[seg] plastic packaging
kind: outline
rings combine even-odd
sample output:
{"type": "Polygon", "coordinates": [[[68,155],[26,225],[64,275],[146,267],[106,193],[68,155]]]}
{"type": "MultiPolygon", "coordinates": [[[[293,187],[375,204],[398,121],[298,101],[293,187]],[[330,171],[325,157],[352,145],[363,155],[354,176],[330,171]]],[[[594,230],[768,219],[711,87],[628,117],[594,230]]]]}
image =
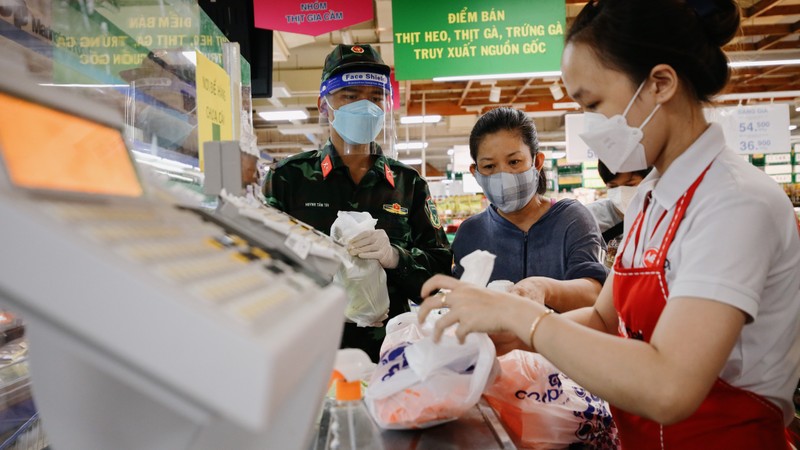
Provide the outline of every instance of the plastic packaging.
{"type": "Polygon", "coordinates": [[[464,282],[483,287],[489,282],[493,269],[496,256],[489,252],[481,250],[477,250],[461,258],[460,263],[464,270],[460,280],[464,282]]]}
{"type": "Polygon", "coordinates": [[[494,374],[495,352],[493,344],[485,333],[474,333],[467,336],[465,344],[460,344],[450,329],[438,344],[433,343],[429,331],[421,328],[428,328],[441,316],[430,315],[424,327],[419,326],[415,313],[406,313],[393,318],[387,326],[387,336],[382,346],[381,359],[370,381],[365,397],[365,402],[372,416],[380,427],[387,429],[410,429],[425,428],[458,419],[478,402],[484,389],[494,374]]]}
{"type": "Polygon", "coordinates": [[[489,283],[486,287],[491,290],[499,292],[508,292],[514,285],[513,281],[507,280],[494,280],[489,283]]]}
{"type": "Polygon", "coordinates": [[[576,443],[598,450],[615,450],[620,447],[616,429],[606,402],[588,392],[565,375],[540,354],[515,350],[498,358],[501,368],[501,374],[485,391],[484,396],[496,412],[510,434],[516,436],[521,448],[542,450],[549,449],[562,449],[576,443]]]}
{"type": "MultiPolygon", "coordinates": [[[[385,271],[376,260],[366,260],[348,255],[342,267],[334,276],[334,280],[342,284],[347,292],[348,304],[345,313],[345,317],[360,326],[380,326],[387,316],[389,308],[389,298],[385,271]]],[[[370,214],[365,212],[339,211],[331,229],[331,237],[337,242],[346,246],[351,239],[363,231],[374,230],[378,220],[372,218],[370,214]]]]}
{"type": "MultiPolygon", "coordinates": [[[[439,343],[434,343],[431,337],[434,323],[447,313],[448,308],[436,310],[428,315],[424,324],[419,324],[416,312],[404,313],[390,320],[386,328],[387,334],[381,346],[381,360],[371,379],[365,398],[366,405],[378,425],[385,429],[410,429],[425,428],[458,419],[477,404],[483,391],[496,374],[495,346],[486,333],[472,333],[467,336],[464,344],[459,343],[452,326],[445,331],[439,343]]],[[[460,280],[483,287],[489,281],[494,265],[495,255],[478,249],[460,260],[465,270],[460,280]]]]}

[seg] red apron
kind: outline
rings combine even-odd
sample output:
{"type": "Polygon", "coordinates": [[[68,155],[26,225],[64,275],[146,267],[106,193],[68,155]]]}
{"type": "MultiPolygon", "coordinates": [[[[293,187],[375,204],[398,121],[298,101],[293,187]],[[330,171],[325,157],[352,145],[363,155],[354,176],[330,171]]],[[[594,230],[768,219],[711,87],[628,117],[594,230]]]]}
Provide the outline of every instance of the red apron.
{"type": "MultiPolygon", "coordinates": [[[[781,450],[789,448],[784,433],[783,415],[778,407],[758,395],[732,386],[718,378],[697,411],[688,418],[674,425],[663,426],[651,420],[612,407],[612,414],[619,429],[623,450],[669,449],[682,450],[705,450],[714,449],[737,450],[781,450]]],[[[660,248],[647,250],[643,257],[645,268],[624,268],[621,263],[623,254],[632,236],[635,236],[635,245],[639,245],[644,212],[639,213],[630,230],[623,246],[619,251],[614,267],[614,304],[619,316],[619,331],[621,336],[649,342],[657,322],[668,298],[668,289],[664,270],[667,253],[694,193],[708,169],[706,169],[679,200],[673,217],[660,248]]],[[[644,208],[646,212],[649,201],[649,193],[644,208]]]]}

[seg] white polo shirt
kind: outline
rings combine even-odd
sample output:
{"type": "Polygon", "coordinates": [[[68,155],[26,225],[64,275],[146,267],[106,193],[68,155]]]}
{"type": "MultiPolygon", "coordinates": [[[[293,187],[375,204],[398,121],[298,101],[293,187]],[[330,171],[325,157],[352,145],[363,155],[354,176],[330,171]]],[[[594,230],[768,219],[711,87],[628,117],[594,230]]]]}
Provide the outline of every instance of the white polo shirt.
{"type": "Polygon", "coordinates": [[[652,191],[650,205],[644,217],[643,232],[634,255],[634,236],[622,255],[623,266],[643,267],[642,258],[646,250],[659,247],[673,215],[678,200],[710,164],[710,168],[688,207],[667,255],[665,270],[670,299],[680,297],[698,297],[726,303],[745,312],[749,318],[719,377],[730,384],[758,394],[770,400],[783,410],[786,424],[790,422],[794,413],[792,395],[800,375],[800,239],[795,215],[788,197],[777,183],[725,146],[722,130],[718,124],[713,124],[679,157],[674,161],[663,175],[654,170],[643,181],[625,216],[625,232],[626,238],[648,192],[652,191]]]}

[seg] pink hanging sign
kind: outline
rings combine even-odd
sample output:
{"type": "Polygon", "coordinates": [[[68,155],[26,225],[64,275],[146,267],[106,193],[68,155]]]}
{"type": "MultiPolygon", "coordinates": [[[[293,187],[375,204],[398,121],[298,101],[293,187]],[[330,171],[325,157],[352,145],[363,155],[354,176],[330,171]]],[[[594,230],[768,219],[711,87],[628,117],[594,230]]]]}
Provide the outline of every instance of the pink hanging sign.
{"type": "Polygon", "coordinates": [[[291,0],[254,0],[254,15],[256,28],[275,30],[315,36],[332,31],[342,29],[374,18],[373,0],[329,0],[325,1],[291,0]]]}

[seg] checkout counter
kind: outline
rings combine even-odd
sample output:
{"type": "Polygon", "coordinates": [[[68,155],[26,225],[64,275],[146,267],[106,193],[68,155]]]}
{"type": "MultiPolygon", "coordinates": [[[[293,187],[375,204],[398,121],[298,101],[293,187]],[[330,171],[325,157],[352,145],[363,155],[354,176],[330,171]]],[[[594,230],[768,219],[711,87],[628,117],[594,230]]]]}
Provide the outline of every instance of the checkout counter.
{"type": "Polygon", "coordinates": [[[309,450],[346,450],[357,449],[386,450],[510,450],[518,448],[504,428],[494,410],[483,400],[458,420],[423,430],[381,430],[366,413],[353,415],[352,421],[348,421],[348,409],[359,406],[344,405],[333,400],[326,400],[309,450]]]}

